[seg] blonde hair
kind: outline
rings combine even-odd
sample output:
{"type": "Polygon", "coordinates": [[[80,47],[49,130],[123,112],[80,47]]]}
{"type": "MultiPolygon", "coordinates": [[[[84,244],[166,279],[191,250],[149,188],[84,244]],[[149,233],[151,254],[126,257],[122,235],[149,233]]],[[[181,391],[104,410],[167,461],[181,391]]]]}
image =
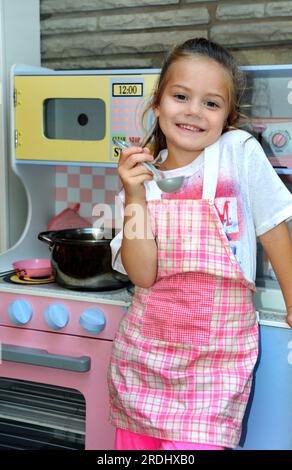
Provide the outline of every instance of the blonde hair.
{"type": "MultiPolygon", "coordinates": [[[[177,61],[183,58],[192,58],[195,56],[201,56],[215,61],[224,67],[230,78],[229,101],[229,111],[223,132],[235,127],[240,116],[239,108],[240,102],[245,86],[245,77],[234,58],[225,48],[218,44],[203,38],[196,38],[188,40],[181,44],[176,46],[170,53],[166,59],[163,65],[151,100],[143,114],[144,119],[148,112],[158,107],[167,82],[169,67],[177,61]]],[[[159,120],[155,117],[154,125],[150,133],[146,138],[144,145],[150,144],[154,156],[156,157],[161,150],[166,147],[166,140],[164,135],[159,126],[159,120]]]]}

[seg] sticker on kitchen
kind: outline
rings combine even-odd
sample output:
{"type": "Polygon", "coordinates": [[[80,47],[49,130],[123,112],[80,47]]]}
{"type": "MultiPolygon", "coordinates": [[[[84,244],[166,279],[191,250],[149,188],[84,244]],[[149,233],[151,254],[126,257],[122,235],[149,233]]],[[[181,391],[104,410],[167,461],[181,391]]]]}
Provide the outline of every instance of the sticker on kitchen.
{"type": "Polygon", "coordinates": [[[112,138],[112,158],[113,160],[117,160],[120,157],[121,149],[114,144],[114,140],[117,140],[126,141],[126,136],[124,135],[114,135],[112,138]]]}

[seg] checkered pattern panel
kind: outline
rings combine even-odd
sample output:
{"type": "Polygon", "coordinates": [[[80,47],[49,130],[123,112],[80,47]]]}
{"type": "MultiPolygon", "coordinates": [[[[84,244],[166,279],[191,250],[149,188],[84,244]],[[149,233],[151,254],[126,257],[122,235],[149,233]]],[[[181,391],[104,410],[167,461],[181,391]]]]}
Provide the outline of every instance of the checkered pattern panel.
{"type": "Polygon", "coordinates": [[[92,224],[95,219],[92,214],[94,206],[99,203],[102,204],[107,203],[114,211],[115,198],[120,189],[120,182],[116,168],[80,166],[56,166],[56,173],[55,196],[55,210],[57,214],[68,207],[73,207],[76,203],[80,203],[80,207],[79,214],[86,219],[92,224]]]}

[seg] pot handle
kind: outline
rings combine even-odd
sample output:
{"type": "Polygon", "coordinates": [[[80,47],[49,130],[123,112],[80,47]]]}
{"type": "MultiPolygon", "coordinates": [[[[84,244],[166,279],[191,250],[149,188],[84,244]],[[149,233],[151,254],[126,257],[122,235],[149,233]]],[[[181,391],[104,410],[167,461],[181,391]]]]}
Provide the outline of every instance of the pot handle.
{"type": "Polygon", "coordinates": [[[51,232],[49,231],[47,232],[42,232],[38,234],[38,239],[46,243],[51,247],[52,247],[54,243],[51,237],[51,232]]]}
{"type": "Polygon", "coordinates": [[[130,281],[127,275],[124,274],[114,270],[112,270],[112,274],[114,278],[118,281],[122,282],[129,283],[130,281]]]}
{"type": "Polygon", "coordinates": [[[0,277],[2,277],[15,274],[19,272],[19,270],[15,269],[11,270],[9,270],[1,272],[0,273],[0,277]]]}

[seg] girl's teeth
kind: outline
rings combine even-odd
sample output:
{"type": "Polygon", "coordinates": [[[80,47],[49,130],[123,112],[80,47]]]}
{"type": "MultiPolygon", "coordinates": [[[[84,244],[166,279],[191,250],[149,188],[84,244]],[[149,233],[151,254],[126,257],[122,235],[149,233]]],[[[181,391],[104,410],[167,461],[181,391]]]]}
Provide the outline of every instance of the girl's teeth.
{"type": "Polygon", "coordinates": [[[199,131],[200,129],[196,127],[188,125],[180,124],[179,127],[181,127],[187,130],[194,131],[199,131]]]}

